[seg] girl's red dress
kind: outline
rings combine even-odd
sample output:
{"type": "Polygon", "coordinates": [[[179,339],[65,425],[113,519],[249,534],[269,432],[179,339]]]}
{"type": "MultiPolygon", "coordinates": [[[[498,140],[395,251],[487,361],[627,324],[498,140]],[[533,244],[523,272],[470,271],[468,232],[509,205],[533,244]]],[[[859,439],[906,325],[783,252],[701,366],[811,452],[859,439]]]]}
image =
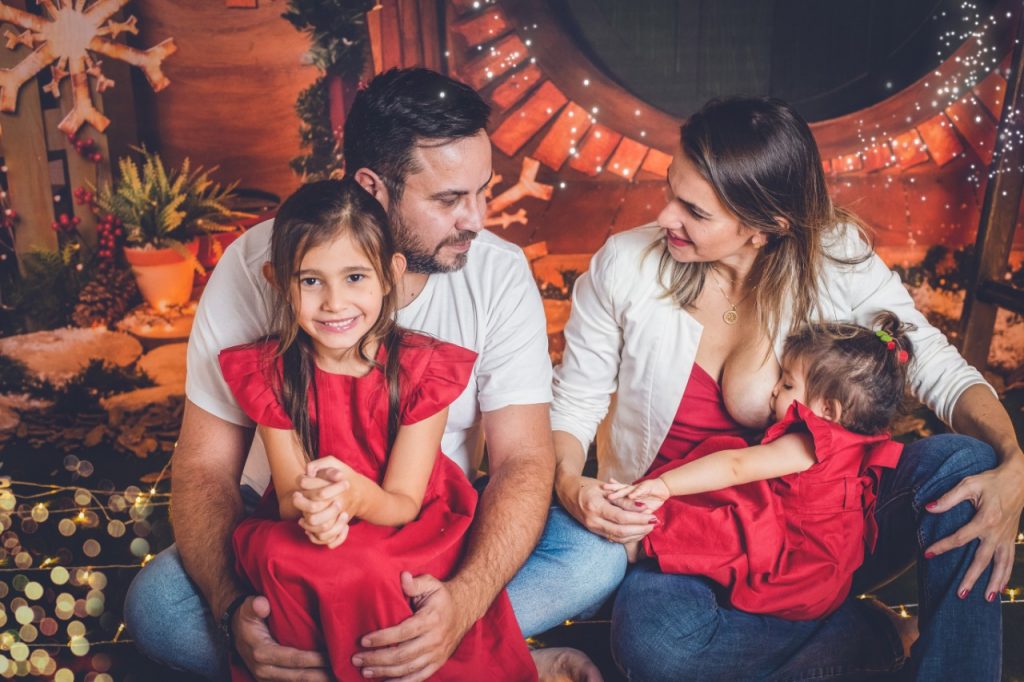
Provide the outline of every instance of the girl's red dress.
{"type": "MultiPolygon", "coordinates": [[[[276,496],[271,486],[255,513],[238,524],[233,537],[237,572],[271,602],[269,629],[279,644],[300,649],[327,651],[333,675],[340,680],[363,680],[351,660],[363,635],[399,624],[414,613],[400,585],[400,573],[429,574],[442,581],[450,577],[458,566],[477,501],[477,493],[459,467],[439,451],[417,520],[396,529],[355,521],[345,542],[333,550],[311,542],[296,521],[280,521],[276,496]]],[[[316,370],[309,411],[319,433],[320,456],[332,455],[379,484],[385,474],[388,394],[383,372],[376,368],[360,378],[316,370]]],[[[412,424],[438,413],[456,399],[465,388],[477,354],[460,347],[407,333],[400,348],[401,424],[412,424]]],[[[439,680],[537,680],[536,671],[504,590],[483,617],[470,629],[448,662],[431,678],[439,680]]],[[[280,360],[274,360],[272,342],[230,348],[219,355],[223,375],[241,407],[257,424],[280,429],[294,428],[277,397],[281,373],[280,360]]],[[[245,667],[235,663],[231,676],[236,680],[251,679],[245,667]]],[[[383,345],[377,361],[385,359],[383,345]]]]}
{"type": "MultiPolygon", "coordinates": [[[[838,424],[820,418],[803,405],[794,402],[783,420],[770,427],[761,443],[770,442],[789,432],[808,432],[813,439],[816,462],[806,471],[771,480],[753,482],[722,490],[671,498],[655,513],[660,523],[643,541],[644,552],[656,559],[662,572],[705,576],[724,587],[732,606],[743,611],[798,620],[817,619],[835,610],[847,597],[854,572],[863,562],[865,551],[873,550],[877,534],[873,511],[881,469],[895,467],[903,447],[884,434],[870,436],[853,433],[838,424]]],[[[673,458],[673,447],[663,447],[654,466],[644,478],[653,478],[693,460],[721,450],[748,447],[738,435],[713,436],[673,458]]],[[[699,424],[705,415],[715,423],[725,414],[719,395],[717,402],[694,400],[694,394],[710,396],[718,385],[707,375],[692,377],[678,411],[687,421],[699,424]]]]}

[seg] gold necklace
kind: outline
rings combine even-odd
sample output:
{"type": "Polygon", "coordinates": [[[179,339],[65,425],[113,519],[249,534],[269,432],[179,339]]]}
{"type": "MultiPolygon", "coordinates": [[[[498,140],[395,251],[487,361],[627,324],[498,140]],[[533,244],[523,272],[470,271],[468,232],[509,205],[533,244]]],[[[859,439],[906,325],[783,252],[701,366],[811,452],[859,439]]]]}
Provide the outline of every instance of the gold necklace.
{"type": "Polygon", "coordinates": [[[711,270],[713,278],[720,291],[729,304],[730,307],[722,314],[723,321],[728,325],[735,325],[739,320],[739,314],[737,309],[737,305],[743,303],[753,290],[756,289],[756,286],[745,294],[737,303],[733,303],[720,283],[717,274],[717,269],[712,266],[711,270]]]}

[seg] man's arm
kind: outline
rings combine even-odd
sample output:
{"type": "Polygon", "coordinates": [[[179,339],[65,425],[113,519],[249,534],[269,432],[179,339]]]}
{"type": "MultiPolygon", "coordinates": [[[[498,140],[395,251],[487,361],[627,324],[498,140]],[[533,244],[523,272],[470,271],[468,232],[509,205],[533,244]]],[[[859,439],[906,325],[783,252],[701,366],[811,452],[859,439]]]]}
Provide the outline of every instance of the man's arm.
{"type": "Polygon", "coordinates": [[[488,449],[489,478],[470,531],[466,554],[460,569],[448,583],[461,608],[467,609],[471,624],[482,616],[501,589],[508,583],[525,561],[539,540],[551,501],[554,471],[554,459],[548,404],[509,406],[483,415],[483,426],[488,449]]]}
{"type": "Polygon", "coordinates": [[[186,399],[181,430],[173,456],[171,517],[175,539],[185,570],[201,591],[216,621],[226,608],[245,589],[235,576],[230,548],[232,531],[243,515],[243,505],[239,490],[240,475],[253,430],[227,422],[203,410],[186,399]]]}
{"type": "Polygon", "coordinates": [[[483,413],[483,429],[488,447],[489,479],[469,534],[465,558],[456,575],[445,584],[429,576],[402,576],[403,590],[414,600],[416,613],[398,626],[366,635],[360,644],[370,649],[353,656],[353,662],[368,677],[393,679],[397,682],[417,682],[427,679],[448,660],[470,627],[485,614],[496,596],[524,562],[540,537],[551,500],[554,466],[548,404],[509,406],[483,413]]]}
{"type": "Polygon", "coordinates": [[[979,384],[970,387],[961,395],[954,408],[952,425],[958,432],[972,436],[992,446],[1000,462],[995,469],[967,478],[926,508],[930,513],[941,513],[966,500],[970,500],[977,510],[972,520],[956,532],[927,548],[926,553],[937,555],[978,538],[981,542],[958,590],[971,590],[977,580],[990,563],[994,566],[984,595],[992,601],[1008,584],[1014,561],[1014,542],[1024,505],[1024,455],[1018,442],[1009,415],[987,386],[979,384]]]}
{"type": "MultiPolygon", "coordinates": [[[[171,518],[176,542],[184,568],[204,596],[216,623],[235,598],[247,591],[235,575],[230,535],[243,514],[243,506],[239,490],[240,475],[253,430],[221,419],[186,400],[182,426],[173,457],[171,518]]],[[[272,639],[264,620],[269,614],[269,606],[264,598],[254,596],[246,601],[235,613],[232,626],[236,648],[250,671],[260,681],[308,680],[328,682],[322,654],[281,647],[272,639]]]]}

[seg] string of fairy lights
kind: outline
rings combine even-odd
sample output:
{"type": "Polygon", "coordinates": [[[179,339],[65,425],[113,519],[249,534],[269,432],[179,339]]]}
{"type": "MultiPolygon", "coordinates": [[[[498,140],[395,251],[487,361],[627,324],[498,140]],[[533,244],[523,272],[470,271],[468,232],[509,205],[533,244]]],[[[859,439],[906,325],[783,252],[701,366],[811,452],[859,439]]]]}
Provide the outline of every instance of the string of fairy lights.
{"type": "MultiPolygon", "coordinates": [[[[138,570],[154,557],[149,538],[152,513],[170,505],[170,493],[161,491],[169,463],[150,485],[115,488],[49,484],[0,477],[0,616],[0,677],[43,675],[60,682],[73,682],[77,676],[70,667],[60,667],[56,656],[68,652],[79,658],[89,656],[95,648],[131,644],[119,615],[106,610],[104,591],[110,583],[106,572],[138,570]],[[53,523],[66,545],[51,552],[33,551],[22,544],[22,536],[35,534],[43,524],[53,523]],[[125,545],[133,561],[99,562],[105,548],[97,536],[105,532],[106,536],[125,545]],[[74,536],[85,537],[79,549],[86,560],[76,560],[69,543],[74,536]],[[112,636],[96,638],[99,633],[86,626],[86,621],[98,622],[101,632],[113,632],[112,636]],[[76,598],[74,591],[86,593],[76,598]]],[[[962,26],[943,32],[938,57],[958,51],[950,63],[936,69],[924,83],[931,96],[914,103],[914,109],[922,115],[942,112],[971,92],[991,70],[997,69],[1007,47],[986,42],[1001,22],[1012,20],[1012,13],[984,14],[974,2],[960,4],[962,26]]],[[[905,120],[877,123],[869,130],[861,120],[858,132],[859,153],[866,154],[880,143],[895,144],[893,138],[915,122],[909,115],[905,120]]],[[[91,671],[85,676],[86,682],[110,682],[111,656],[101,652],[91,654],[91,671]]],[[[478,45],[476,51],[486,50],[505,61],[496,71],[502,73],[521,62],[521,53],[500,54],[500,47],[478,45]]],[[[92,473],[92,463],[68,455],[64,469],[85,479],[92,473]]],[[[995,142],[1005,150],[1024,143],[1024,130],[1017,126],[995,142]]],[[[999,600],[1004,605],[1022,604],[1020,586],[1004,589],[999,600]]],[[[912,618],[918,607],[917,603],[888,604],[900,617],[912,618]]],[[[979,187],[991,171],[974,163],[968,181],[979,187]]],[[[591,126],[598,123],[600,104],[589,102],[583,107],[591,126]]],[[[565,626],[608,623],[604,620],[566,620],[565,626]]],[[[641,111],[636,111],[639,137],[646,138],[641,111]]],[[[473,2],[474,9],[486,11],[495,1],[473,2]]],[[[578,139],[569,140],[571,156],[579,156],[578,139]]],[[[1016,537],[1016,546],[1024,545],[1024,532],[1016,537]]],[[[923,140],[916,140],[921,151],[928,151],[923,140]]],[[[527,37],[522,43],[529,50],[533,42],[527,37]]],[[[582,78],[582,87],[590,87],[590,78],[582,78]]],[[[536,57],[527,55],[527,63],[536,64],[536,57]]],[[[895,179],[889,174],[884,181],[891,184],[895,179]]],[[[1019,111],[1009,112],[1019,120],[1019,111]]]]}
{"type": "MultiPolygon", "coordinates": [[[[78,659],[89,656],[92,670],[85,675],[86,682],[110,682],[111,657],[103,653],[89,653],[97,647],[132,643],[122,636],[126,628],[119,615],[107,610],[105,593],[109,571],[138,570],[153,558],[148,538],[153,510],[168,506],[171,493],[159,490],[170,465],[166,463],[147,490],[133,485],[119,491],[111,485],[92,488],[81,485],[62,485],[0,477],[0,635],[0,676],[7,678],[30,675],[49,676],[60,682],[73,682],[75,674],[71,667],[60,667],[58,659],[68,652],[78,659]],[[53,551],[32,550],[23,543],[23,537],[35,534],[43,524],[55,522],[62,546],[53,551]],[[123,545],[126,540],[132,561],[99,561],[104,548],[98,536],[103,533],[123,545]],[[70,539],[77,535],[85,540],[72,552],[70,539]],[[97,637],[97,620],[100,631],[113,632],[112,637],[97,637]],[[84,561],[74,560],[79,551],[84,561]],[[14,528],[15,521],[21,524],[18,532],[14,528]],[[128,529],[134,537],[127,541],[128,529]]],[[[69,455],[64,462],[65,469],[77,478],[86,478],[93,473],[92,463],[69,455]]]]}

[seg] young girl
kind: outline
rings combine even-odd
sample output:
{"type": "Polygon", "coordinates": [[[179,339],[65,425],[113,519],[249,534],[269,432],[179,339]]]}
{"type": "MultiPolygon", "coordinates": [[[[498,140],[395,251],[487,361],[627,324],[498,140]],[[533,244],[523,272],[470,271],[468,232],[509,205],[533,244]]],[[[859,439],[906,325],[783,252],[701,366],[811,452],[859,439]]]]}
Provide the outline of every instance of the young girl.
{"type": "Polygon", "coordinates": [[[853,574],[875,543],[874,500],[882,468],[895,468],[903,446],[891,440],[887,431],[903,400],[907,366],[912,350],[905,328],[891,312],[876,316],[874,332],[851,324],[827,323],[790,336],[784,346],[781,377],[771,394],[776,421],[759,445],[749,447],[738,436],[711,437],[682,459],[659,467],[635,485],[605,484],[608,499],[625,508],[657,510],[655,529],[627,551],[634,557],[640,552],[656,559],[662,572],[705,576],[726,588],[732,605],[740,610],[795,620],[817,619],[834,611],[847,598],[853,574]]]}
{"type": "MultiPolygon", "coordinates": [[[[475,509],[477,494],[459,467],[439,451],[449,406],[465,388],[477,355],[471,351],[400,329],[395,325],[396,287],[405,268],[404,257],[395,253],[384,208],[352,180],[314,182],[301,188],[283,204],[274,222],[270,260],[263,269],[277,296],[278,338],[224,350],[219,357],[224,376],[242,409],[255,421],[269,458],[273,482],[256,512],[238,525],[233,537],[238,573],[271,602],[270,632],[281,645],[327,651],[333,675],[340,680],[363,679],[351,661],[362,635],[400,623],[413,612],[400,584],[401,573],[430,574],[443,581],[455,570],[475,509]],[[338,531],[314,532],[294,502],[322,468],[340,469],[345,480],[333,484],[344,515],[338,531]]],[[[536,680],[536,672],[506,596],[503,592],[432,680],[467,680],[489,674],[503,680],[536,680]]],[[[251,679],[245,667],[235,663],[232,679],[251,679]]]]}

